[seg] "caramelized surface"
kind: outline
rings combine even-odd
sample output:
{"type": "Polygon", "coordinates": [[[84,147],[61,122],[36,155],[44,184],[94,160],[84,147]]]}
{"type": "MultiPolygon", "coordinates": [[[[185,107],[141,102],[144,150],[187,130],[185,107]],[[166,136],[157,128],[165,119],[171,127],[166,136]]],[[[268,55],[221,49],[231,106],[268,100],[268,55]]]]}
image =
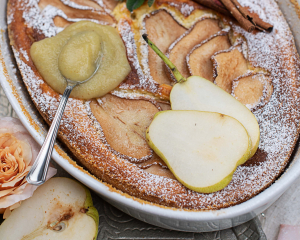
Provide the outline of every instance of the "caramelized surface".
{"type": "Polygon", "coordinates": [[[176,179],[173,174],[172,174],[170,170],[163,168],[162,168],[158,165],[152,165],[152,166],[146,169],[145,171],[152,174],[165,177],[168,178],[176,180],[176,179]]]}
{"type": "Polygon", "coordinates": [[[251,108],[253,108],[259,105],[265,105],[269,100],[273,92],[273,86],[272,86],[270,77],[264,74],[256,74],[248,76],[242,77],[235,81],[234,84],[233,90],[233,94],[236,98],[238,100],[251,108]]]}
{"type": "Polygon", "coordinates": [[[242,75],[246,73],[248,69],[247,67],[247,63],[246,59],[245,59],[241,49],[241,48],[240,44],[239,46],[235,47],[229,51],[226,52],[222,52],[214,56],[213,59],[215,67],[215,75],[216,73],[215,83],[220,87],[229,93],[233,92],[232,91],[232,88],[233,80],[242,75]]]}

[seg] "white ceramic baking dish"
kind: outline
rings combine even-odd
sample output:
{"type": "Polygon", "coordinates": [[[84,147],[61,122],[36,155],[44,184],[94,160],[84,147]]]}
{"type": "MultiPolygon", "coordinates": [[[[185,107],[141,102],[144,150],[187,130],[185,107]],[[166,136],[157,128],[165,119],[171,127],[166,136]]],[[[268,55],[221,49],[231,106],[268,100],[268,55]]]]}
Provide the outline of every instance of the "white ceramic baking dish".
{"type": "MultiPolygon", "coordinates": [[[[126,213],[145,222],[165,228],[176,230],[196,232],[214,231],[232,227],[248,221],[266,209],[284,193],[300,174],[300,154],[297,144],[296,151],[290,165],[283,175],[273,184],[267,189],[255,197],[241,204],[228,208],[215,211],[187,211],[161,207],[137,200],[132,197],[126,196],[117,191],[113,191],[109,186],[97,180],[90,175],[77,168],[66,159],[54,151],[53,158],[58,164],[73,176],[87,186],[92,189],[110,203],[126,213]]],[[[9,100],[15,111],[24,125],[40,145],[44,139],[46,126],[36,110],[18,73],[10,48],[7,36],[6,15],[6,0],[0,0],[0,27],[1,31],[0,44],[0,82],[9,100]]],[[[292,22],[292,26],[300,26],[298,18],[292,22]]],[[[287,11],[292,11],[289,16],[295,15],[292,8],[287,8],[287,11]]],[[[279,1],[279,4],[288,4],[288,0],[283,1],[279,1]]],[[[299,38],[296,36],[296,43],[299,38]]]]}

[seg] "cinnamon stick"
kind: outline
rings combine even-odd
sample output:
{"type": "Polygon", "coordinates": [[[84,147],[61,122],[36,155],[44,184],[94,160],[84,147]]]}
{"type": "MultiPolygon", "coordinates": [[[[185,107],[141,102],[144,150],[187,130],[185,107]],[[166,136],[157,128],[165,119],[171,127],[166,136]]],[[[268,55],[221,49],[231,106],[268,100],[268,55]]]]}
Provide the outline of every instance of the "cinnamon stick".
{"type": "Polygon", "coordinates": [[[270,24],[265,22],[258,16],[249,12],[249,11],[246,7],[242,7],[238,1],[239,0],[193,0],[195,1],[202,5],[210,8],[216,11],[225,15],[231,16],[232,15],[240,24],[243,28],[249,32],[251,32],[256,28],[262,31],[272,32],[273,26],[270,24]]]}
{"type": "Polygon", "coordinates": [[[230,16],[230,13],[222,3],[218,0],[195,0],[193,1],[197,2],[202,5],[207,7],[220,13],[225,15],[230,16]]]}
{"type": "Polygon", "coordinates": [[[273,26],[272,25],[268,23],[263,21],[262,19],[255,15],[249,12],[250,11],[246,8],[241,6],[239,2],[236,0],[231,0],[232,2],[243,16],[243,17],[247,19],[255,25],[255,27],[259,29],[260,30],[270,32],[273,30],[273,26]]]}
{"type": "Polygon", "coordinates": [[[221,1],[233,16],[240,24],[246,31],[251,32],[255,29],[255,27],[253,23],[243,16],[239,10],[237,8],[234,3],[230,0],[221,0],[221,1]]]}

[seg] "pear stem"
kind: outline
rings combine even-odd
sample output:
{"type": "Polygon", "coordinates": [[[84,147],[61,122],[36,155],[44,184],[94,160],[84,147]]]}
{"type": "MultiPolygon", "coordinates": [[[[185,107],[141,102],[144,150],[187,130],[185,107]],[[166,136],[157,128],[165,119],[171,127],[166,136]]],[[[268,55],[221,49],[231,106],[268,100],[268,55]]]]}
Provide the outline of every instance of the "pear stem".
{"type": "Polygon", "coordinates": [[[154,51],[165,63],[170,69],[172,72],[175,78],[178,83],[186,81],[187,79],[183,77],[179,71],[178,70],[176,66],[167,58],[153,42],[148,38],[147,34],[143,34],[142,36],[143,38],[146,42],[154,51]]]}

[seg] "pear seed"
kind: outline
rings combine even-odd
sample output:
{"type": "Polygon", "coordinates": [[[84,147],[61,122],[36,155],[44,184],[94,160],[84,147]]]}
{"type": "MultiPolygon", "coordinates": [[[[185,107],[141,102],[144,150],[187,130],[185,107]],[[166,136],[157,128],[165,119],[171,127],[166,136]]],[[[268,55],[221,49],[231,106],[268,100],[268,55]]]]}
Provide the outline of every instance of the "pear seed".
{"type": "Polygon", "coordinates": [[[60,222],[60,223],[52,229],[55,231],[60,231],[60,232],[64,230],[66,227],[65,223],[64,222],[60,222]]]}

